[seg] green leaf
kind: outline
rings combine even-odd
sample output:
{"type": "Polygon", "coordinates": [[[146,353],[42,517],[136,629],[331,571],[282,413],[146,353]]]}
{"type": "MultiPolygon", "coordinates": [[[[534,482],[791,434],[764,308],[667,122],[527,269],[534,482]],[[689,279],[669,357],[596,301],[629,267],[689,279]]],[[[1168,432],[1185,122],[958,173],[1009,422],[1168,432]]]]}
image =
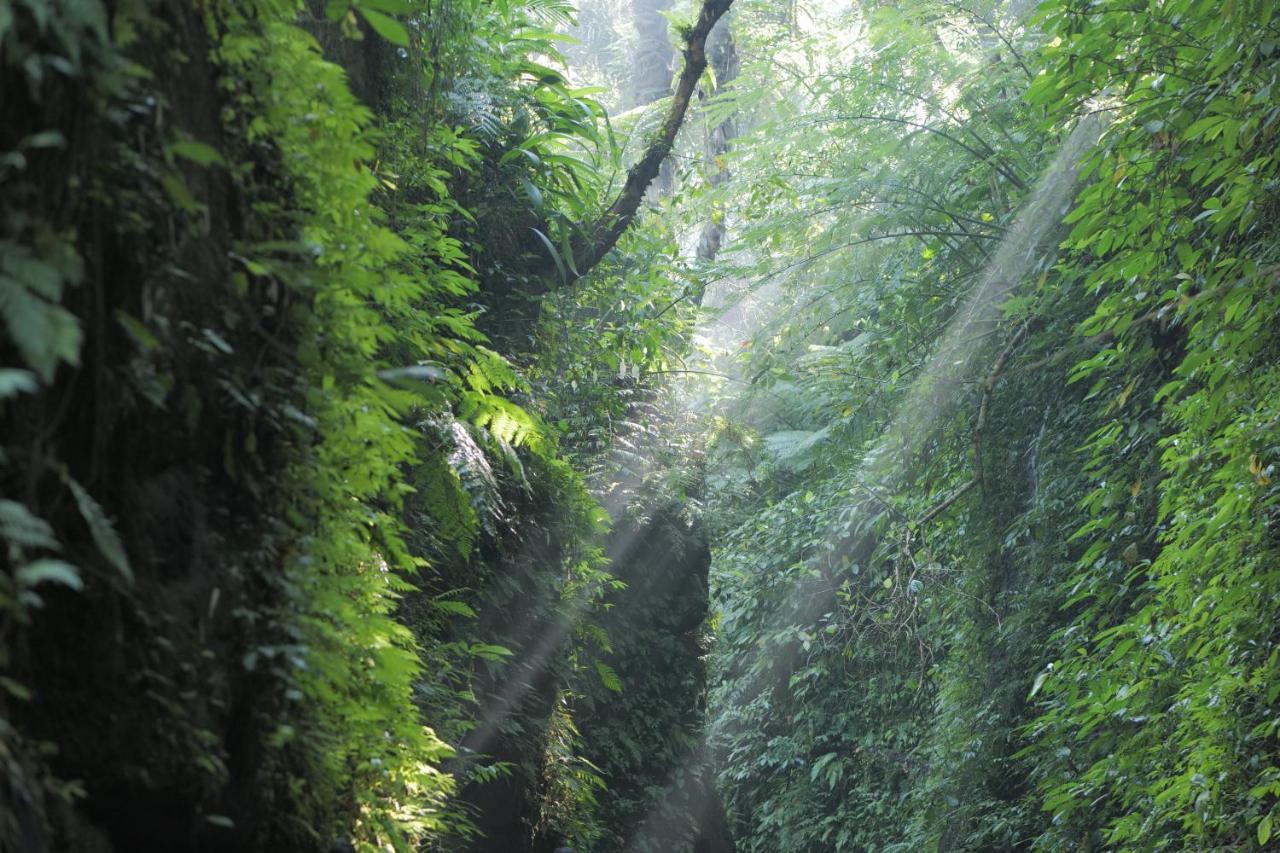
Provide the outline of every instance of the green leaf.
{"type": "Polygon", "coordinates": [[[54,130],[49,130],[30,135],[22,140],[19,145],[20,149],[43,148],[64,148],[67,141],[61,132],[54,130]]]}
{"type": "Polygon", "coordinates": [[[116,319],[140,348],[150,351],[158,350],[161,345],[159,339],[141,322],[121,310],[117,310],[116,319]]]}
{"type": "Polygon", "coordinates": [[[83,589],[83,583],[78,568],[64,561],[55,559],[40,559],[18,569],[15,577],[21,586],[32,587],[44,582],[53,582],[69,587],[74,590],[79,591],[83,589]]]}
{"type": "Polygon", "coordinates": [[[607,664],[597,661],[594,666],[602,684],[606,689],[616,693],[621,693],[623,690],[623,685],[621,680],[614,669],[607,664]]]}
{"type": "MultiPolygon", "coordinates": [[[[499,165],[504,165],[522,156],[529,160],[530,164],[537,168],[542,165],[542,161],[536,153],[527,148],[522,146],[509,150],[499,161],[499,165]]],[[[530,142],[526,139],[525,145],[530,142]]]]}
{"type": "Polygon", "coordinates": [[[113,525],[101,507],[76,480],[72,478],[64,471],[61,476],[75,498],[76,503],[82,517],[88,525],[91,535],[100,553],[107,561],[131,585],[134,580],[134,575],[123,545],[113,525]]]}
{"type": "Polygon", "coordinates": [[[1257,837],[1259,845],[1265,845],[1269,840],[1272,833],[1273,823],[1271,815],[1266,815],[1259,823],[1257,829],[1257,837]]]}
{"type": "Polygon", "coordinates": [[[31,513],[26,506],[16,501],[0,499],[0,536],[10,543],[20,547],[41,548],[52,550],[59,550],[59,544],[53,533],[53,529],[47,522],[31,513]]]}
{"type": "Polygon", "coordinates": [[[451,600],[438,600],[433,602],[433,606],[437,609],[443,612],[468,618],[474,618],[476,614],[473,608],[469,605],[463,602],[451,600]]]}
{"type": "Polygon", "coordinates": [[[182,141],[169,145],[169,151],[174,155],[189,160],[205,167],[216,164],[225,165],[222,155],[216,149],[209,145],[195,141],[182,141]]]}
{"type": "Polygon", "coordinates": [[[179,174],[172,172],[161,176],[160,182],[172,201],[188,214],[197,214],[202,208],[201,203],[196,199],[183,179],[179,174]]]}
{"type": "Polygon", "coordinates": [[[1033,698],[1042,688],[1050,673],[1046,670],[1038,674],[1028,695],[1028,699],[1033,698]]]}
{"type": "Polygon", "coordinates": [[[376,11],[361,5],[358,10],[373,30],[379,35],[393,44],[406,48],[410,42],[408,30],[398,21],[381,12],[376,11]]]}
{"type": "Polygon", "coordinates": [[[360,6],[367,8],[371,8],[384,13],[391,14],[412,14],[415,9],[414,3],[409,0],[361,0],[360,6]]]}
{"type": "Polygon", "coordinates": [[[502,646],[491,644],[473,644],[468,648],[469,653],[484,660],[497,661],[503,660],[512,656],[513,652],[509,649],[502,646]]]}
{"type": "Polygon", "coordinates": [[[834,752],[827,752],[815,761],[810,771],[810,781],[815,781],[825,768],[833,762],[838,757],[838,753],[834,752]]]}
{"type": "Polygon", "coordinates": [[[434,365],[424,364],[382,369],[378,371],[379,378],[388,383],[410,384],[419,382],[436,383],[447,382],[449,375],[444,369],[434,365]]]}
{"type": "Polygon", "coordinates": [[[544,198],[542,193],[534,184],[522,176],[519,181],[527,196],[535,212],[541,213],[544,207],[544,198]]]}
{"type": "Polygon", "coordinates": [[[10,336],[24,362],[47,383],[52,381],[59,362],[78,364],[81,336],[79,322],[71,313],[43,298],[54,299],[60,296],[61,278],[52,267],[38,262],[33,262],[22,267],[29,272],[52,271],[57,278],[52,282],[30,275],[20,279],[0,273],[0,311],[10,336]]]}
{"type": "Polygon", "coordinates": [[[533,232],[548,251],[558,270],[562,281],[568,281],[568,276],[566,268],[560,253],[549,238],[540,230],[536,228],[530,228],[533,232]]]}
{"type": "Polygon", "coordinates": [[[1197,257],[1197,253],[1185,242],[1179,242],[1175,247],[1175,252],[1183,270],[1191,269],[1195,264],[1197,257]]]}
{"type": "Polygon", "coordinates": [[[20,701],[29,701],[32,696],[30,689],[18,682],[6,677],[0,676],[0,687],[12,696],[20,701]]]}
{"type": "Polygon", "coordinates": [[[11,368],[0,368],[0,401],[21,393],[34,393],[38,390],[39,386],[36,376],[29,371],[11,368]]]}

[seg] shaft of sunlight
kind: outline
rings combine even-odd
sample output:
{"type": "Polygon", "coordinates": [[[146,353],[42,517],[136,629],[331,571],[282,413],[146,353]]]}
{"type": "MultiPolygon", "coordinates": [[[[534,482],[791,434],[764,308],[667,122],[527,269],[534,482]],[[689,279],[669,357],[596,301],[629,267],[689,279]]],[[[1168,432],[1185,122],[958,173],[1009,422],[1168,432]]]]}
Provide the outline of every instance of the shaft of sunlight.
{"type": "MultiPolygon", "coordinates": [[[[1050,238],[1058,231],[1074,194],[1080,158],[1098,139],[1103,124],[1095,117],[1080,122],[1070,133],[1020,209],[963,305],[950,321],[920,377],[915,382],[880,442],[863,460],[861,470],[852,474],[852,481],[893,481],[930,436],[943,410],[956,403],[977,368],[975,357],[1001,317],[1000,306],[1051,254],[1050,238]]],[[[777,315],[781,287],[771,280],[747,298],[727,299],[723,292],[708,293],[708,304],[722,306],[699,325],[697,338],[725,347],[738,340],[746,340],[777,315]]],[[[699,758],[695,753],[671,773],[671,784],[634,831],[628,851],[640,851],[644,837],[662,821],[661,806],[695,768],[699,758]]],[[[826,534],[833,551],[846,544],[834,528],[826,534]]],[[[687,407],[705,406],[705,398],[688,398],[687,407]]],[[[706,797],[708,789],[697,786],[693,795],[706,797]]],[[[780,615],[791,612],[785,605],[773,611],[780,615]]]]}

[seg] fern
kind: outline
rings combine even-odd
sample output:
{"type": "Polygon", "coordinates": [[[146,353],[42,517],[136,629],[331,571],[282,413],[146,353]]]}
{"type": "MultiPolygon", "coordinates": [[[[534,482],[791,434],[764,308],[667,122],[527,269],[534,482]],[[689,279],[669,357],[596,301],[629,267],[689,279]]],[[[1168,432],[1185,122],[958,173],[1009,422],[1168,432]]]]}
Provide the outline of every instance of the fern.
{"type": "Polygon", "coordinates": [[[102,508],[77,481],[64,470],[60,472],[61,478],[73,494],[78,510],[89,528],[93,540],[100,554],[131,586],[134,581],[134,573],[127,556],[124,546],[111,521],[102,508]]]}
{"type": "Polygon", "coordinates": [[[470,501],[474,516],[487,532],[494,532],[494,522],[502,516],[502,499],[499,484],[486,452],[469,432],[465,423],[452,419],[449,423],[449,436],[453,449],[448,456],[448,463],[470,501]]]}
{"type": "Polygon", "coordinates": [[[545,445],[542,433],[535,419],[518,405],[500,397],[472,392],[464,392],[461,396],[458,413],[478,427],[485,429],[498,441],[517,446],[527,446],[536,453],[541,452],[545,445]]]}
{"type": "Polygon", "coordinates": [[[575,4],[566,0],[524,0],[523,7],[534,18],[548,25],[562,27],[569,27],[575,24],[577,11],[575,4]]]}
{"type": "Polygon", "coordinates": [[[763,443],[773,456],[777,464],[787,470],[798,473],[810,468],[817,459],[817,453],[829,436],[831,428],[827,427],[817,431],[795,430],[774,432],[763,437],[763,443]]]}
{"type": "Polygon", "coordinates": [[[434,537],[442,549],[447,542],[463,559],[469,558],[476,541],[479,526],[479,519],[475,506],[467,493],[457,472],[444,459],[434,458],[422,466],[418,472],[418,488],[434,537]]]}
{"type": "Polygon", "coordinates": [[[596,661],[594,667],[602,685],[608,690],[612,692],[619,693],[623,691],[623,685],[621,679],[613,668],[604,662],[596,661]]]}

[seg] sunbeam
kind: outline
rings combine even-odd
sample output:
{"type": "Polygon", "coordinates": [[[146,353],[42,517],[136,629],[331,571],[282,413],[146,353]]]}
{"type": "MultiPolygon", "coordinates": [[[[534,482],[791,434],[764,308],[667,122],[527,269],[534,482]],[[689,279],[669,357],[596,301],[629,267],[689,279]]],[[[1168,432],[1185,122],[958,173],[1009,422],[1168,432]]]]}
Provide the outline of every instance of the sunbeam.
{"type": "MultiPolygon", "coordinates": [[[[982,368],[975,358],[999,320],[1001,303],[1020,288],[1027,286],[1030,273],[1052,260],[1051,238],[1059,232],[1077,186],[1079,160],[1095,144],[1103,125],[1098,117],[1083,120],[1070,132],[1002,238],[987,267],[938,340],[923,372],[916,380],[877,445],[867,452],[860,469],[848,475],[851,483],[873,483],[885,493],[893,493],[896,482],[906,478],[901,469],[909,465],[943,413],[966,393],[966,383],[982,368]]],[[[753,290],[750,300],[713,315],[716,319],[698,328],[698,337],[720,340],[748,340],[777,313],[772,306],[780,298],[775,285],[769,284],[753,290]]],[[[844,537],[839,529],[831,527],[819,549],[830,554],[831,563],[838,564],[864,543],[844,537]]],[[[627,850],[641,851],[640,844],[661,818],[657,809],[646,816],[627,850]]],[[[834,591],[828,596],[809,601],[806,607],[815,626],[819,615],[836,607],[834,591]]],[[[672,769],[672,778],[681,778],[697,765],[697,757],[691,755],[685,764],[672,769]]],[[[790,619],[793,605],[785,601],[775,610],[780,619],[790,619]]],[[[795,670],[797,661],[782,662],[787,670],[795,670]]],[[[717,304],[716,294],[712,294],[710,305],[717,304]]],[[[792,595],[805,594],[797,588],[792,595]]]]}

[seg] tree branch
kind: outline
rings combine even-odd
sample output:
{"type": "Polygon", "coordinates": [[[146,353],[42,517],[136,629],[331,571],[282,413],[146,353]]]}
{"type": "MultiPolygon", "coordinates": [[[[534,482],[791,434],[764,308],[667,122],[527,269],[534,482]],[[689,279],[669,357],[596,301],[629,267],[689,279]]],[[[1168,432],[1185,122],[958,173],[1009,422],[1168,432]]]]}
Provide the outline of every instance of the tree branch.
{"type": "Polygon", "coordinates": [[[706,43],[711,30],[732,4],[733,0],[704,0],[697,21],[687,33],[684,51],[684,67],[676,83],[671,104],[658,134],[649,144],[638,162],[629,170],[625,184],[609,208],[586,232],[585,236],[575,239],[572,244],[574,268],[563,270],[563,284],[568,285],[583,277],[610,252],[635,218],[648,187],[658,175],[663,162],[671,152],[697,84],[707,66],[706,43]]]}
{"type": "Polygon", "coordinates": [[[946,497],[940,500],[923,515],[919,518],[915,524],[916,529],[919,530],[923,528],[948,509],[958,500],[966,494],[976,483],[976,479],[970,479],[956,489],[946,497]]]}

